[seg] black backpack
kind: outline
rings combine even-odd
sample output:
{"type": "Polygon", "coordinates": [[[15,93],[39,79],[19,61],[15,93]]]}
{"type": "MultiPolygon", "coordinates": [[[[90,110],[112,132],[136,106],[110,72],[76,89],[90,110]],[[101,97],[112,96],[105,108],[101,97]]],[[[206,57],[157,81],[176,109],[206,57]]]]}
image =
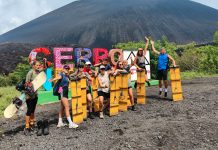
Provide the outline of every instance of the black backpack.
{"type": "Polygon", "coordinates": [[[59,88],[62,84],[63,74],[62,76],[61,74],[62,78],[57,81],[53,88],[53,95],[55,96],[59,96],[60,94],[59,92],[58,94],[59,88]]]}

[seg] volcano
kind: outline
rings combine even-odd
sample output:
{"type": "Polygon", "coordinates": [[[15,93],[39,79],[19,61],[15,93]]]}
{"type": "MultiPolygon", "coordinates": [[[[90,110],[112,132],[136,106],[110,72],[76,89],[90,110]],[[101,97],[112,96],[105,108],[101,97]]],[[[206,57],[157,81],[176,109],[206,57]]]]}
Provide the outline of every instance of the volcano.
{"type": "Polygon", "coordinates": [[[183,44],[194,41],[199,43],[212,41],[213,34],[216,29],[216,24],[218,20],[218,10],[214,9],[192,1],[186,0],[79,0],[81,1],[76,1],[40,17],[29,22],[23,25],[0,36],[0,42],[12,42],[38,44],[77,44],[92,48],[93,47],[104,47],[109,48],[114,44],[121,42],[136,41],[143,40],[144,36],[145,35],[153,37],[155,40],[159,39],[163,36],[168,36],[169,41],[183,44]]]}

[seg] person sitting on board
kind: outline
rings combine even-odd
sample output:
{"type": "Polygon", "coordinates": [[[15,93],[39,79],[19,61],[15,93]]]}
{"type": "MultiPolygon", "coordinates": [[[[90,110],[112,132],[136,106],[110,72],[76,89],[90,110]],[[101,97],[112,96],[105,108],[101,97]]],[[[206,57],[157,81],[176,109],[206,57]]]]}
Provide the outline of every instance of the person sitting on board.
{"type": "Polygon", "coordinates": [[[161,97],[162,92],[165,92],[164,97],[167,97],[168,79],[167,81],[168,77],[167,76],[168,74],[168,68],[169,68],[168,66],[169,60],[173,62],[173,66],[176,66],[176,63],[174,59],[168,54],[166,52],[165,48],[161,48],[160,51],[157,51],[154,46],[154,41],[151,41],[152,49],[153,52],[158,55],[158,64],[157,69],[158,67],[157,77],[159,81],[159,96],[161,97]],[[164,82],[165,89],[162,89],[162,79],[164,82]]]}
{"type": "Polygon", "coordinates": [[[112,72],[114,71],[106,71],[106,69],[105,65],[102,65],[98,68],[100,69],[100,73],[98,75],[98,80],[99,84],[98,89],[98,93],[100,104],[100,111],[99,116],[102,120],[104,118],[103,111],[103,109],[108,107],[109,103],[108,99],[110,98],[110,88],[109,90],[110,84],[109,75],[114,73],[112,72]],[[104,105],[104,100],[106,103],[105,107],[104,105]]]}
{"type": "Polygon", "coordinates": [[[58,97],[60,101],[59,118],[58,124],[57,126],[58,128],[61,127],[65,126],[62,119],[64,111],[65,109],[65,114],[67,118],[69,124],[69,128],[76,128],[79,126],[73,122],[72,122],[70,114],[69,104],[68,99],[69,83],[70,82],[69,79],[70,67],[68,65],[64,65],[63,70],[58,76],[52,79],[50,79],[50,82],[53,82],[58,80],[61,81],[61,84],[59,88],[59,93],[58,97]]]}
{"type": "MultiPolygon", "coordinates": [[[[147,76],[146,65],[145,63],[146,59],[146,55],[149,43],[149,39],[146,37],[145,36],[146,42],[144,50],[142,48],[138,48],[137,56],[136,56],[134,61],[135,65],[136,66],[138,70],[143,70],[144,68],[145,72],[145,80],[149,87],[150,85],[150,83],[147,76]]],[[[135,86],[136,88],[136,83],[135,86]]]]}
{"type": "MultiPolygon", "coordinates": [[[[91,83],[92,79],[88,72],[85,72],[89,70],[85,70],[84,72],[84,65],[80,64],[79,66],[78,64],[78,69],[72,74],[70,75],[70,79],[73,80],[80,79],[85,77],[86,79],[86,94],[88,107],[89,111],[88,116],[90,119],[94,119],[94,115],[93,113],[92,106],[93,102],[91,92],[91,83]]],[[[89,64],[88,62],[87,64],[89,64]]]]}
{"type": "MultiPolygon", "coordinates": [[[[125,61],[118,61],[116,67],[116,69],[114,75],[121,73],[129,73],[129,70],[128,72],[129,69],[125,69],[124,66],[124,64],[128,63],[125,61]]],[[[136,111],[135,105],[134,102],[133,92],[131,84],[131,78],[129,78],[128,81],[128,92],[130,99],[131,105],[131,109],[132,111],[136,111]]]]}

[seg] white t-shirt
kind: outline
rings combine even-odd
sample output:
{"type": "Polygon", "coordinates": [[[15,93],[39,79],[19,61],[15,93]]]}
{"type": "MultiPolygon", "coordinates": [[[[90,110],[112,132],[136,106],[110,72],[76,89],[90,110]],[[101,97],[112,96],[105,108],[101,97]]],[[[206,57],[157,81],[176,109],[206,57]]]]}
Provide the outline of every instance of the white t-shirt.
{"type": "Polygon", "coordinates": [[[131,77],[131,81],[136,81],[137,79],[137,67],[136,66],[132,66],[130,69],[131,77]]]}

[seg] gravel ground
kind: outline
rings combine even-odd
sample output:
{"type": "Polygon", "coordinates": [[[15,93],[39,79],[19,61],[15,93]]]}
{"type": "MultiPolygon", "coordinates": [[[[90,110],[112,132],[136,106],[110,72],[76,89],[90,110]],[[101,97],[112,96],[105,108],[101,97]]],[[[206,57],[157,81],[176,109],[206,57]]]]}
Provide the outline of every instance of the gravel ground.
{"type": "Polygon", "coordinates": [[[67,149],[105,149],[112,149],[116,150],[121,149],[147,149],[151,150],[156,149],[170,150],[177,149],[198,149],[209,149],[213,150],[218,149],[218,103],[217,99],[218,87],[218,78],[198,78],[198,79],[183,81],[183,89],[185,100],[178,102],[173,102],[169,100],[159,99],[157,96],[158,87],[151,87],[147,88],[147,95],[148,105],[137,105],[137,111],[135,112],[130,111],[123,113],[119,113],[119,116],[111,117],[106,116],[104,120],[100,120],[97,116],[94,120],[88,120],[80,125],[78,129],[70,129],[66,127],[60,129],[56,129],[58,105],[56,104],[42,106],[38,107],[37,114],[37,119],[49,118],[50,122],[50,134],[46,136],[37,137],[36,134],[29,136],[24,136],[22,130],[23,130],[24,118],[17,118],[12,120],[0,119],[0,149],[67,149]]]}

